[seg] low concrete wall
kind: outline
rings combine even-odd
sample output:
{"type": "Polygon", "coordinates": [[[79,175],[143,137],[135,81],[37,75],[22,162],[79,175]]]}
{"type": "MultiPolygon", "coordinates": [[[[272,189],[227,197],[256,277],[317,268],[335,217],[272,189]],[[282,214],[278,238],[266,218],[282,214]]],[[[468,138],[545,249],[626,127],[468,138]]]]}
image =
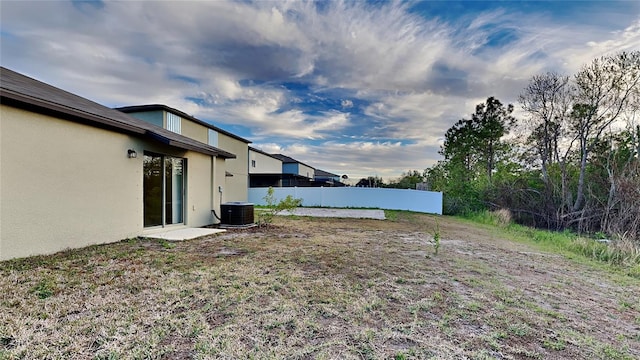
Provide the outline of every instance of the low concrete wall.
{"type": "MultiPolygon", "coordinates": [[[[289,195],[302,199],[302,205],[310,207],[367,208],[376,208],[392,210],[405,210],[436,214],[442,214],[442,193],[438,192],[398,189],[374,188],[344,187],[310,188],[285,187],[281,188],[274,188],[274,197],[279,201],[289,195]]],[[[264,197],[267,193],[268,188],[249,188],[249,201],[257,205],[265,205],[264,197]]]]}

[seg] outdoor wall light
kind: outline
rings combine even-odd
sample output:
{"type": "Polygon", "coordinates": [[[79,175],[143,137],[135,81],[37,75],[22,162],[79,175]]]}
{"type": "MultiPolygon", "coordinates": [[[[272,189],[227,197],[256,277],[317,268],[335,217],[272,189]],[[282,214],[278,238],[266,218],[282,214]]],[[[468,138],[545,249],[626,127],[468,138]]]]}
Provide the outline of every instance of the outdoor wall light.
{"type": "Polygon", "coordinates": [[[128,149],[128,158],[137,158],[137,152],[133,149],[128,149]]]}

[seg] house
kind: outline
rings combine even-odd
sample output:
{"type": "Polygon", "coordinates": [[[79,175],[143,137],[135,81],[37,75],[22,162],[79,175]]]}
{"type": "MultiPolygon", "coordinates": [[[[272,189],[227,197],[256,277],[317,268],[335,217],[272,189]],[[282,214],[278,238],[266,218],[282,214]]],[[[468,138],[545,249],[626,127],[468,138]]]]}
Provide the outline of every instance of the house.
{"type": "Polygon", "coordinates": [[[313,181],[315,174],[315,168],[301,162],[290,157],[280,154],[270,154],[274,157],[282,161],[282,187],[290,187],[297,186],[304,187],[313,186],[313,181]]]}
{"type": "MultiPolygon", "coordinates": [[[[228,171],[246,187],[242,171],[227,170],[227,162],[244,155],[242,166],[246,167],[248,154],[222,149],[200,135],[194,136],[189,132],[198,123],[185,116],[184,129],[180,133],[168,130],[169,126],[161,127],[4,68],[0,69],[0,260],[56,252],[64,249],[111,242],[142,235],[164,228],[198,227],[213,223],[211,209],[219,211],[222,198],[220,191],[242,200],[241,185],[230,185],[226,176],[228,171]]],[[[218,144],[224,143],[228,134],[218,131],[218,144]]],[[[164,109],[167,120],[176,111],[164,109]]],[[[201,124],[209,136],[211,128],[201,124]]]]}
{"type": "Polygon", "coordinates": [[[249,146],[249,164],[250,188],[271,187],[323,187],[344,186],[339,175],[316,169],[293,158],[280,154],[270,154],[255,148],[249,146]]]}
{"type": "Polygon", "coordinates": [[[248,145],[250,141],[233,134],[178,110],[165,105],[156,104],[152,105],[141,105],[116,108],[116,110],[126,113],[141,120],[146,121],[175,133],[180,134],[236,155],[236,159],[226,159],[226,181],[220,192],[223,202],[237,201],[246,202],[247,196],[249,176],[248,169],[248,145]]]}
{"type": "Polygon", "coordinates": [[[331,173],[320,169],[316,169],[314,173],[314,181],[317,186],[340,187],[345,186],[345,184],[341,182],[341,176],[336,174],[331,173]]]}
{"type": "Polygon", "coordinates": [[[282,187],[282,170],[283,162],[278,158],[261,150],[249,146],[249,161],[248,165],[249,171],[249,186],[253,188],[260,187],[282,187]]]}

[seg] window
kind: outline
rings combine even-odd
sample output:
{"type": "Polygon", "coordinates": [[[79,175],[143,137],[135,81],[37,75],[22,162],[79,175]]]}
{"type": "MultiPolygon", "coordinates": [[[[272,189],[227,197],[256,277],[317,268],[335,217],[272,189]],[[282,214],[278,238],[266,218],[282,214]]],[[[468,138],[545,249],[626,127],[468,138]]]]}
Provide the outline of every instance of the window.
{"type": "Polygon", "coordinates": [[[180,117],[176,115],[171,113],[167,113],[167,130],[171,131],[178,134],[181,134],[181,119],[180,117]]]}
{"type": "Polygon", "coordinates": [[[251,160],[251,165],[254,169],[256,166],[256,161],[255,160],[251,160]]]}
{"type": "Polygon", "coordinates": [[[208,145],[216,147],[218,147],[218,132],[212,129],[208,129],[208,145]]]}

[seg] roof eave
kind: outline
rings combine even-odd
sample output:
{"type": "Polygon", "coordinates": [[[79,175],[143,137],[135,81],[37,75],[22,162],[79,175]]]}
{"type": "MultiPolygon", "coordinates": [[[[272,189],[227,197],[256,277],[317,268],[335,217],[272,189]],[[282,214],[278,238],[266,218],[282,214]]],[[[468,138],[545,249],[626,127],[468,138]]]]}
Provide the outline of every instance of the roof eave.
{"type": "Polygon", "coordinates": [[[2,104],[24,108],[29,108],[33,107],[37,108],[39,113],[46,112],[51,112],[71,116],[75,122],[92,123],[96,123],[102,126],[112,128],[131,133],[140,134],[144,134],[147,130],[134,125],[124,123],[90,113],[77,109],[51,102],[38,98],[19,93],[5,88],[0,88],[0,97],[2,100],[2,104]]]}
{"type": "Polygon", "coordinates": [[[147,131],[146,135],[154,140],[168,145],[186,150],[190,150],[194,151],[208,155],[220,157],[226,159],[235,159],[237,155],[213,147],[204,145],[202,146],[198,146],[186,143],[178,140],[170,139],[160,134],[156,133],[152,131],[147,131]]]}

